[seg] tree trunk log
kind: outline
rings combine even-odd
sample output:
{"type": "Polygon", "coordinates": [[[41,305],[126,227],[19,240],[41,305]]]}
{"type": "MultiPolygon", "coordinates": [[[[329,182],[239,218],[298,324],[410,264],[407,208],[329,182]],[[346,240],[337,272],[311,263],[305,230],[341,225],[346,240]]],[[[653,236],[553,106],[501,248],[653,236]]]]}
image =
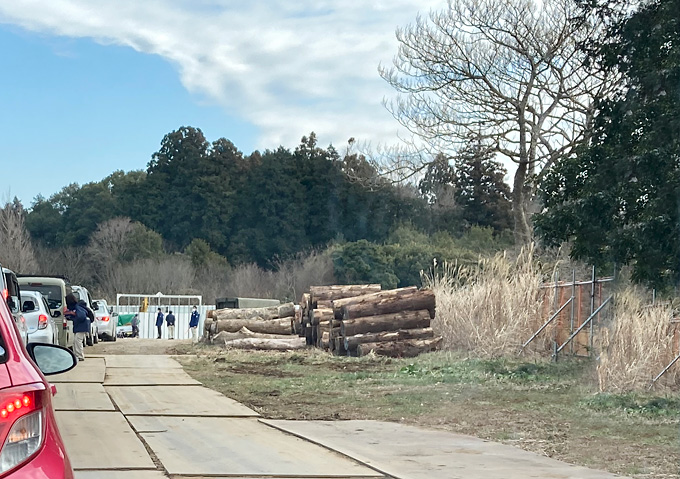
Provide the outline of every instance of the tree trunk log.
{"type": "Polygon", "coordinates": [[[270,339],[282,339],[286,340],[290,339],[290,335],[267,334],[261,333],[256,333],[251,331],[245,327],[236,332],[232,332],[222,331],[211,338],[211,342],[219,344],[228,341],[247,338],[270,339]]]}
{"type": "Polygon", "coordinates": [[[442,342],[442,337],[435,338],[416,340],[409,340],[389,342],[366,343],[358,345],[357,350],[358,356],[363,356],[368,354],[372,351],[377,355],[381,356],[396,357],[414,357],[420,354],[437,350],[440,346],[442,342]]]}
{"type": "Polygon", "coordinates": [[[290,335],[292,334],[290,319],[286,318],[267,320],[263,320],[260,318],[244,319],[220,320],[216,321],[215,334],[224,331],[233,333],[237,332],[244,327],[255,333],[271,334],[290,335]]]}
{"type": "Polygon", "coordinates": [[[214,319],[215,315],[215,310],[208,310],[206,313],[206,318],[209,319],[214,319]]]}
{"type": "Polygon", "coordinates": [[[258,318],[265,320],[270,320],[294,316],[294,307],[293,303],[287,303],[282,305],[262,308],[222,309],[216,310],[214,317],[218,320],[245,319],[258,318]]]}
{"type": "Polygon", "coordinates": [[[435,337],[432,328],[422,328],[420,329],[411,329],[388,332],[360,334],[345,337],[345,347],[349,350],[354,350],[361,344],[370,343],[389,342],[418,339],[427,339],[435,337]]]}
{"type": "Polygon", "coordinates": [[[361,297],[365,299],[349,304],[343,305],[339,307],[334,304],[334,312],[336,319],[340,315],[344,320],[350,319],[396,313],[406,311],[411,311],[428,310],[431,318],[434,318],[435,308],[435,296],[433,292],[429,290],[421,290],[404,288],[399,290],[394,290],[394,294],[378,297],[377,294],[383,294],[388,292],[377,293],[376,295],[368,295],[361,297]]]}
{"type": "Polygon", "coordinates": [[[340,334],[344,337],[354,336],[358,334],[377,333],[401,330],[402,329],[412,329],[429,328],[431,320],[429,311],[425,310],[419,311],[407,311],[396,313],[374,316],[365,317],[342,321],[340,334]]]}
{"type": "Polygon", "coordinates": [[[340,299],[333,301],[333,308],[337,319],[343,319],[343,308],[351,305],[360,304],[366,302],[374,303],[379,302],[384,299],[387,299],[402,296],[411,292],[417,291],[417,287],[409,287],[392,290],[388,290],[354,297],[340,299]]]}
{"type": "Polygon", "coordinates": [[[333,309],[327,308],[323,309],[313,309],[312,314],[311,325],[317,325],[325,321],[329,321],[334,318],[334,314],[333,309]]]}
{"type": "Polygon", "coordinates": [[[322,301],[333,301],[338,299],[364,295],[381,291],[381,284],[364,284],[360,285],[341,285],[319,286],[310,286],[310,292],[313,302],[322,301]]]}
{"type": "Polygon", "coordinates": [[[306,347],[305,338],[293,337],[286,339],[270,339],[253,337],[255,338],[248,338],[236,339],[224,342],[224,346],[227,348],[254,350],[275,350],[279,351],[304,349],[306,347]]]}

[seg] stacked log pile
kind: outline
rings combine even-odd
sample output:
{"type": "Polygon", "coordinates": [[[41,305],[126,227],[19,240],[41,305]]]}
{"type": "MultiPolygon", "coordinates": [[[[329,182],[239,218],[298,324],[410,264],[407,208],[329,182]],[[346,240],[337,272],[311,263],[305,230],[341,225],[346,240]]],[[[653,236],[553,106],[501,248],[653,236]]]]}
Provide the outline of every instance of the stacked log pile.
{"type": "Polygon", "coordinates": [[[346,285],[312,286],[309,293],[304,293],[301,298],[300,305],[300,322],[294,328],[298,334],[305,337],[308,345],[322,347],[324,333],[326,334],[325,347],[329,344],[328,338],[333,324],[333,301],[341,299],[355,297],[381,291],[381,286],[377,284],[362,284],[360,285],[346,285]]]}
{"type": "Polygon", "coordinates": [[[409,287],[333,301],[333,314],[340,327],[333,329],[334,349],[340,353],[361,356],[372,352],[379,355],[394,357],[412,357],[425,352],[436,350],[441,346],[442,337],[435,337],[430,321],[435,317],[435,296],[431,290],[419,290],[415,287],[409,287]]]}
{"type": "Polygon", "coordinates": [[[281,305],[263,308],[221,309],[208,312],[204,325],[204,342],[224,344],[225,347],[241,349],[280,350],[300,349],[305,347],[305,341],[294,336],[293,326],[295,319],[295,307],[293,303],[287,303],[281,305]]]}
{"type": "Polygon", "coordinates": [[[335,286],[311,287],[310,292],[302,295],[300,307],[301,311],[300,322],[295,329],[301,336],[305,336],[307,344],[314,345],[337,354],[356,355],[360,356],[373,352],[380,355],[399,357],[412,357],[424,352],[436,350],[441,346],[442,339],[435,336],[430,326],[435,314],[435,301],[434,292],[427,290],[419,290],[413,287],[382,291],[379,285],[352,285],[348,286],[335,286]]]}

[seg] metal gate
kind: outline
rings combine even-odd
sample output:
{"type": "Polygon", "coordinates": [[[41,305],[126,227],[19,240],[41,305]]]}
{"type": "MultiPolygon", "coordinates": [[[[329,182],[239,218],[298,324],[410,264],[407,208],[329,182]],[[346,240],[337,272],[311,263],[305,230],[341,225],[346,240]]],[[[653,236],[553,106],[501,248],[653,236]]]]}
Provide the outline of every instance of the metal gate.
{"type": "MultiPolygon", "coordinates": [[[[200,316],[198,330],[198,337],[201,337],[207,310],[215,308],[213,306],[202,305],[202,295],[166,295],[159,292],[155,294],[117,294],[115,312],[119,314],[137,314],[140,321],[139,328],[139,334],[140,338],[152,339],[157,337],[157,330],[155,324],[159,307],[166,316],[171,310],[176,318],[175,327],[175,339],[190,339],[189,324],[192,308],[196,305],[200,316]]],[[[162,338],[167,339],[167,327],[164,320],[162,328],[162,338]]]]}

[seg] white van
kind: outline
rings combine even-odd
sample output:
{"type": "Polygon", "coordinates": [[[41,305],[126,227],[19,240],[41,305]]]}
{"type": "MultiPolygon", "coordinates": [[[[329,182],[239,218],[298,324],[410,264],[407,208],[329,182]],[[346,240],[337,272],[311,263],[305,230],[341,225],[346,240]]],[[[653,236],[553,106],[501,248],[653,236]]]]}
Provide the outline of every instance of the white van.
{"type": "Polygon", "coordinates": [[[72,292],[69,284],[66,278],[54,276],[26,276],[22,275],[17,278],[22,291],[23,290],[40,292],[46,299],[58,330],[59,345],[66,347],[72,346],[72,335],[71,322],[67,321],[63,309],[66,303],[66,295],[72,292]]]}

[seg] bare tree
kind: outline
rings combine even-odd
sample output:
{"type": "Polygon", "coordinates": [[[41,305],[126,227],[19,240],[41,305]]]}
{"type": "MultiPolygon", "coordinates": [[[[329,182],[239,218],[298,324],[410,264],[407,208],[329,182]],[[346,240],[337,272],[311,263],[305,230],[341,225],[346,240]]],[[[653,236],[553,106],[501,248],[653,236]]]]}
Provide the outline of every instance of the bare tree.
{"type": "MultiPolygon", "coordinates": [[[[595,101],[612,90],[615,78],[596,74],[586,66],[587,55],[579,44],[595,35],[600,27],[595,21],[575,21],[579,11],[571,0],[449,0],[448,9],[417,19],[415,24],[397,30],[399,49],[392,68],[380,67],[380,73],[401,95],[386,105],[394,115],[415,137],[424,139],[431,152],[459,150],[472,140],[492,145],[495,152],[512,160],[517,166],[513,183],[513,212],[516,240],[521,244],[532,236],[528,208],[536,186],[551,165],[574,152],[575,148],[587,138],[595,111],[595,101]]],[[[427,166],[426,160],[401,155],[394,168],[412,174],[427,166]]]]}
{"type": "Polygon", "coordinates": [[[134,230],[134,225],[129,218],[123,217],[117,217],[106,221],[98,225],[97,230],[93,233],[89,244],[87,248],[87,252],[93,267],[93,274],[95,278],[100,285],[110,284],[118,274],[118,268],[123,262],[128,252],[129,242],[127,241],[130,235],[134,230]]]}
{"type": "Polygon", "coordinates": [[[0,209],[0,263],[20,273],[36,273],[38,265],[30,236],[25,226],[23,206],[16,198],[13,202],[7,202],[4,207],[0,209]]]}

